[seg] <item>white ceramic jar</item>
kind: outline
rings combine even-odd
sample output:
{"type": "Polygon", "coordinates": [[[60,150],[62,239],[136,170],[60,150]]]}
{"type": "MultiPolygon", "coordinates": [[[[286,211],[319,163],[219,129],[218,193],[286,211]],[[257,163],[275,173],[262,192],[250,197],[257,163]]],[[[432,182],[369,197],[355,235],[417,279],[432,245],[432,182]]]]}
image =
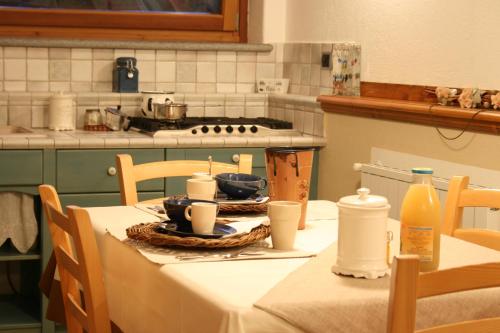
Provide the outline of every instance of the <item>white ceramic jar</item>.
{"type": "Polygon", "coordinates": [[[49,128],[56,131],[73,130],[75,129],[75,118],[76,110],[74,100],[74,96],[69,94],[65,94],[60,92],[51,96],[49,102],[49,128]]]}
{"type": "Polygon", "coordinates": [[[387,223],[388,213],[390,209],[387,199],[381,196],[369,195],[370,190],[366,188],[360,188],[357,195],[347,196],[340,199],[338,203],[339,213],[338,245],[337,262],[332,268],[332,272],[344,275],[352,275],[355,277],[364,277],[370,279],[374,279],[385,275],[388,269],[387,256],[388,246],[387,223]]]}
{"type": "Polygon", "coordinates": [[[175,102],[174,97],[174,92],[158,91],[141,91],[142,97],[141,109],[143,116],[154,119],[153,104],[170,104],[175,102]]]}

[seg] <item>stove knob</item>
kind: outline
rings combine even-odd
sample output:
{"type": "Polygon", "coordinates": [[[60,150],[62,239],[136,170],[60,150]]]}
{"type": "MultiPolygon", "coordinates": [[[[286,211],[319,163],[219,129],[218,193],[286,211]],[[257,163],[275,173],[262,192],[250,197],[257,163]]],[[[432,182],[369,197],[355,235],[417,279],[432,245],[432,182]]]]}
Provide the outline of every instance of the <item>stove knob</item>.
{"type": "Polygon", "coordinates": [[[241,133],[244,133],[246,129],[243,125],[241,125],[238,127],[238,131],[241,133]]]}
{"type": "Polygon", "coordinates": [[[214,130],[215,133],[220,133],[221,131],[221,127],[217,125],[216,125],[213,130],[214,130]]]}
{"type": "Polygon", "coordinates": [[[251,126],[250,130],[252,133],[256,133],[258,130],[258,128],[254,125],[255,126],[251,126]]]}
{"type": "Polygon", "coordinates": [[[193,135],[196,135],[197,134],[197,130],[195,129],[193,129],[192,132],[193,135]]]}
{"type": "Polygon", "coordinates": [[[205,124],[203,127],[202,125],[201,131],[204,133],[208,133],[209,129],[205,124]]]}
{"type": "Polygon", "coordinates": [[[229,126],[226,127],[227,134],[228,133],[232,133],[233,131],[233,127],[229,125],[229,126]]]}

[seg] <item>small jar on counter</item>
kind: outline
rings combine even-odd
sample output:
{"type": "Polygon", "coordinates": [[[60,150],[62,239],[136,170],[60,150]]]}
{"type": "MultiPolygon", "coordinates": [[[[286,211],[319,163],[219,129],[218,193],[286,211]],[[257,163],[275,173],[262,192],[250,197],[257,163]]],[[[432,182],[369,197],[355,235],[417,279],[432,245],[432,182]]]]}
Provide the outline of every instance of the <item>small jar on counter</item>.
{"type": "Polygon", "coordinates": [[[106,131],[107,129],[105,125],[103,123],[103,118],[100,109],[96,108],[94,109],[86,109],[84,119],[84,130],[91,131],[106,131]]]}

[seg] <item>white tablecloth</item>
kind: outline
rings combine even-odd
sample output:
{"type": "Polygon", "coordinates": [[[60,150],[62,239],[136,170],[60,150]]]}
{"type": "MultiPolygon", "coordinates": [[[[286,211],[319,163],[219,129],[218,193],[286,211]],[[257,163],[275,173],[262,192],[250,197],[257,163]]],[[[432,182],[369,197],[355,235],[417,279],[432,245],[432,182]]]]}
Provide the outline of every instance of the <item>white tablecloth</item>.
{"type": "MultiPolygon", "coordinates": [[[[261,298],[288,275],[307,262],[309,258],[251,260],[158,265],[148,260],[134,248],[121,241],[126,239],[125,229],[129,226],[143,222],[154,222],[157,218],[133,207],[88,208],[96,234],[98,244],[101,254],[111,318],[126,332],[180,332],[207,332],[241,333],[262,332],[302,332],[286,321],[253,306],[261,298]]],[[[336,207],[333,203],[322,201],[317,202],[311,201],[308,210],[309,221],[306,229],[297,233],[296,249],[318,253],[337,239],[336,207]]]]}

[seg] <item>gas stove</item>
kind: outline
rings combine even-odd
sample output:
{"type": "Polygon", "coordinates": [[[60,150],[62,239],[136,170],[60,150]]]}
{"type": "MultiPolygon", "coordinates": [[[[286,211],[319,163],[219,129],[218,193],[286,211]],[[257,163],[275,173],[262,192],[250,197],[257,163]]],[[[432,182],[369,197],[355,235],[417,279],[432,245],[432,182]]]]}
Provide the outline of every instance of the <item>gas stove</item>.
{"type": "Polygon", "coordinates": [[[292,123],[280,120],[262,117],[256,118],[205,117],[187,117],[180,121],[173,122],[162,120],[137,117],[129,117],[129,123],[127,129],[137,130],[148,134],[154,137],[187,136],[297,136],[301,134],[293,129],[292,123]]]}

